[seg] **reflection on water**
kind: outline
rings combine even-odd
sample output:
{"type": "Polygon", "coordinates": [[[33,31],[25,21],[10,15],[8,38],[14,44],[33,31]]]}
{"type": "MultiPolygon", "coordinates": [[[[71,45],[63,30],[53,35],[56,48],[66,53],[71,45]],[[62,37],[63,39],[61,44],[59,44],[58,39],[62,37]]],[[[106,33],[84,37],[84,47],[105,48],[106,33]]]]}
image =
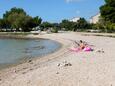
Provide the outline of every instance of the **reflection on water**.
{"type": "Polygon", "coordinates": [[[35,57],[45,55],[49,53],[53,52],[60,47],[60,44],[56,42],[49,40],[40,40],[42,39],[34,40],[26,40],[22,39],[24,40],[20,39],[0,39],[0,63],[1,65],[6,64],[10,64],[14,63],[13,64],[18,62],[22,59],[23,59],[27,58],[25,59],[32,57],[30,58],[35,57]]]}

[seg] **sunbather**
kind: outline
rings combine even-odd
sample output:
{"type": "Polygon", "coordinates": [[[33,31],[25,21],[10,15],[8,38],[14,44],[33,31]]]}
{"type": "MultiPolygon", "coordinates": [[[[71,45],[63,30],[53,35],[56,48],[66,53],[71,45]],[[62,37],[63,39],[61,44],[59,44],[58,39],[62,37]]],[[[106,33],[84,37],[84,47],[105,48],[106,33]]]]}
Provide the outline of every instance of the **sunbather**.
{"type": "Polygon", "coordinates": [[[92,51],[91,47],[89,47],[89,46],[85,41],[84,43],[81,39],[79,42],[74,41],[74,47],[70,49],[73,51],[83,51],[81,50],[86,51],[92,51]]]}
{"type": "Polygon", "coordinates": [[[85,48],[86,44],[87,43],[85,43],[81,40],[80,39],[79,43],[75,41],[75,46],[77,43],[78,48],[81,50],[83,50],[85,48]]]}

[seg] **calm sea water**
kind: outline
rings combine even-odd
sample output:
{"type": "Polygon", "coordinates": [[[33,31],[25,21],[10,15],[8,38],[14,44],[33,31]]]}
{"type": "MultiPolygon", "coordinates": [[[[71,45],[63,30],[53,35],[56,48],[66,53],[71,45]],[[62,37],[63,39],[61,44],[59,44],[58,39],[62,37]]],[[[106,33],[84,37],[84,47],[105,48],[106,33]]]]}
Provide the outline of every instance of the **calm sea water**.
{"type": "Polygon", "coordinates": [[[20,39],[0,39],[0,66],[1,66],[9,64],[14,64],[18,62],[20,62],[25,59],[29,59],[32,58],[37,57],[48,54],[49,53],[51,53],[58,49],[60,46],[60,44],[51,40],[40,40],[42,39],[38,40],[40,39],[36,40],[26,40],[22,39],[24,40],[20,39]]]}

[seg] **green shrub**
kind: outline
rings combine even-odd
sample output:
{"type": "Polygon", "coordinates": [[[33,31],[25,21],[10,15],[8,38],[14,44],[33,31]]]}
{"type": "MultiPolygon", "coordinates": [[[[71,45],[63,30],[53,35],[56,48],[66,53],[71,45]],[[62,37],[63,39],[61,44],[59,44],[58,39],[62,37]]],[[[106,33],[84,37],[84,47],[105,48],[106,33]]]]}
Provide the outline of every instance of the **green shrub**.
{"type": "Polygon", "coordinates": [[[110,23],[106,24],[106,31],[110,33],[115,32],[115,23],[110,23]]]}
{"type": "Polygon", "coordinates": [[[52,28],[51,27],[51,32],[56,33],[58,33],[58,28],[56,27],[52,28]]]}

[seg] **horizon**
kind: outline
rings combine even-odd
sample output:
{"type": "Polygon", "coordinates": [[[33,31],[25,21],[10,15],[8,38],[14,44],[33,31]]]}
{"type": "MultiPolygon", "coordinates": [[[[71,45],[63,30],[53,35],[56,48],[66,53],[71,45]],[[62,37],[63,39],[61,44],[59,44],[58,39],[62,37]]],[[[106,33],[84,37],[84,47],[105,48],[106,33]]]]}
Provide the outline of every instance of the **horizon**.
{"type": "Polygon", "coordinates": [[[59,1],[54,0],[50,0],[46,2],[45,0],[41,0],[39,1],[35,0],[33,1],[31,0],[17,1],[12,0],[8,1],[4,1],[6,0],[2,1],[0,0],[1,4],[0,2],[0,18],[3,18],[3,14],[7,11],[8,11],[12,8],[15,7],[24,9],[25,12],[29,15],[33,17],[37,16],[41,17],[43,21],[54,22],[60,22],[64,19],[71,19],[75,17],[82,17],[86,19],[87,21],[91,18],[89,17],[96,15],[98,12],[99,14],[99,7],[103,5],[104,4],[104,0],[92,0],[94,1],[90,0],[57,0],[59,1]],[[32,4],[29,4],[30,3],[32,4]]]}

